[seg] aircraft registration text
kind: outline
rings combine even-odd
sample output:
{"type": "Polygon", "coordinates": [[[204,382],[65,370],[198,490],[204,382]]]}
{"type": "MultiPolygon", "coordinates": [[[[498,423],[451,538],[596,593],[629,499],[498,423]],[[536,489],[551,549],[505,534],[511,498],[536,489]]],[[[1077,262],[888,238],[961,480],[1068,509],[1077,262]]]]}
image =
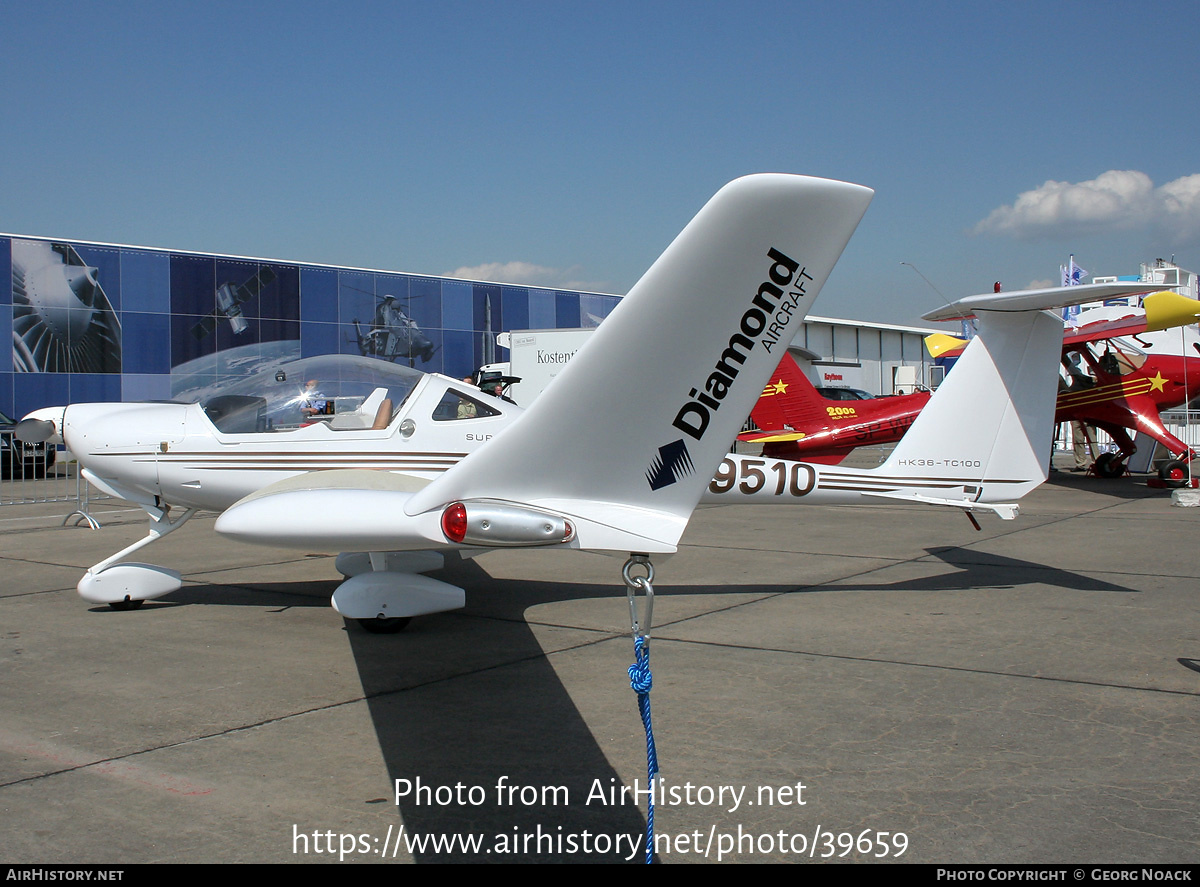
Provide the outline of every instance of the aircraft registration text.
{"type": "Polygon", "coordinates": [[[971,468],[979,468],[983,466],[981,460],[956,459],[933,459],[917,458],[915,459],[902,459],[897,462],[897,466],[930,467],[971,468]]]}
{"type": "Polygon", "coordinates": [[[753,494],[773,484],[775,496],[789,495],[795,497],[805,496],[813,490],[816,484],[816,473],[812,466],[805,463],[782,460],[746,459],[736,462],[729,458],[724,458],[709,486],[710,493],[718,494],[730,492],[736,487],[742,494],[753,494]],[[740,482],[738,477],[740,464],[740,482]]]}

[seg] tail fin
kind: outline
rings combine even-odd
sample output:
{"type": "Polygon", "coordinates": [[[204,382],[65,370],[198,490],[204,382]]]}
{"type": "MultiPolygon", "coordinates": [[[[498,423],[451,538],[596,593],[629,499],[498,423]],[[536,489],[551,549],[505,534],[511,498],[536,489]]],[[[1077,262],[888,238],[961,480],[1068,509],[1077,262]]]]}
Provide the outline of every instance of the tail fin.
{"type": "MultiPolygon", "coordinates": [[[[1144,290],[1145,284],[1123,283],[1057,287],[967,296],[923,316],[925,320],[940,321],[977,317],[978,331],[933,397],[880,470],[901,477],[930,481],[930,490],[962,483],[962,493],[984,503],[1019,498],[1047,479],[1057,390],[1057,370],[1062,351],[1063,329],[1061,317],[1047,312],[1087,301],[1132,295],[1144,290]]],[[[918,494],[913,498],[935,499],[918,494]]]]}
{"type": "Polygon", "coordinates": [[[953,479],[967,487],[978,502],[992,502],[1020,498],[1047,478],[1057,387],[1057,368],[1062,346],[1062,319],[1039,309],[1014,312],[976,309],[980,330],[879,472],[899,477],[929,479],[931,491],[953,479]]]}
{"type": "Polygon", "coordinates": [[[735,180],[718,192],[679,235],[519,421],[410,499],[405,512],[418,515],[456,500],[490,498],[541,506],[575,519],[579,547],[607,550],[672,551],[702,492],[754,404],[862,216],[873,192],[855,184],[769,173],[735,180]]]}
{"type": "Polygon", "coordinates": [[[820,395],[789,354],[785,353],[770,381],[764,388],[751,414],[756,425],[763,431],[791,430],[820,427],[828,423],[827,402],[820,395]]]}

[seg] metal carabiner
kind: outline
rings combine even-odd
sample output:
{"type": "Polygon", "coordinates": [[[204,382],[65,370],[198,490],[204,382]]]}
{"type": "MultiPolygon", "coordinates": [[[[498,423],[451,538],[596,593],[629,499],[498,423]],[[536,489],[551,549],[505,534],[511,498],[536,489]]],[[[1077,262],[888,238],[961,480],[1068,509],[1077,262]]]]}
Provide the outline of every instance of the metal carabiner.
{"type": "Polygon", "coordinates": [[[625,563],[622,569],[622,576],[626,586],[630,612],[632,634],[635,641],[640,637],[647,647],[649,642],[649,631],[652,624],[654,597],[653,583],[654,569],[647,555],[639,555],[633,554],[625,563]],[[645,617],[644,621],[639,619],[636,594],[640,590],[646,595],[645,617]],[[642,567],[645,571],[645,575],[634,575],[633,570],[637,567],[642,567]]]}

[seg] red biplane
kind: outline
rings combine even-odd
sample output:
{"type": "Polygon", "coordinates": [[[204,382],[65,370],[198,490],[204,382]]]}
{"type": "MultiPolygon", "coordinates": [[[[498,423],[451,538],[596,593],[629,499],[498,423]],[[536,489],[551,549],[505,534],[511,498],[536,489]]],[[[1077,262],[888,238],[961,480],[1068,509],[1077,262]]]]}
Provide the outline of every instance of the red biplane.
{"type": "MultiPolygon", "coordinates": [[[[1119,450],[1097,454],[1094,470],[1100,477],[1118,477],[1125,473],[1128,459],[1137,450],[1130,432],[1141,431],[1164,446],[1174,457],[1159,469],[1159,477],[1170,486],[1183,486],[1188,475],[1187,465],[1197,454],[1163,425],[1159,411],[1182,405],[1195,395],[1200,376],[1200,338],[1186,325],[1195,323],[1200,312],[1197,301],[1166,290],[1144,297],[1143,308],[1099,309],[1082,314],[1083,319],[1099,318],[1065,331],[1059,394],[1055,422],[1077,422],[1106,431],[1119,450]]],[[[926,345],[935,357],[953,357],[966,343],[948,336],[930,336],[926,345]]]]}
{"type": "MultiPolygon", "coordinates": [[[[1196,301],[1168,291],[1145,296],[1143,309],[1124,309],[1121,318],[1097,311],[1103,318],[1064,332],[1061,390],[1057,402],[1055,422],[1077,421],[1105,430],[1118,446],[1118,452],[1098,455],[1095,472],[1104,478],[1123,475],[1128,459],[1136,449],[1129,431],[1142,431],[1165,446],[1174,458],[1160,469],[1160,475],[1167,484],[1182,485],[1187,475],[1186,463],[1197,455],[1162,424],[1160,410],[1178,406],[1197,394],[1200,377],[1200,337],[1186,327],[1183,333],[1170,329],[1195,322],[1200,311],[1196,301]]],[[[834,403],[822,399],[790,357],[784,358],[751,415],[761,431],[742,434],[740,440],[762,442],[765,456],[829,463],[841,461],[854,447],[898,441],[930,396],[925,392],[860,401],[834,403]]],[[[925,340],[932,357],[953,359],[966,345],[963,339],[936,333],[925,340]]],[[[945,320],[962,318],[934,312],[926,320],[945,320]]],[[[1086,289],[1096,299],[1105,297],[1095,284],[1086,289]]]]}
{"type": "Polygon", "coordinates": [[[931,397],[930,391],[919,391],[912,394],[866,399],[832,400],[822,396],[800,369],[790,355],[785,354],[750,416],[762,431],[739,434],[739,440],[762,443],[764,457],[792,459],[833,465],[843,460],[854,448],[871,444],[893,443],[901,437],[931,397]]]}

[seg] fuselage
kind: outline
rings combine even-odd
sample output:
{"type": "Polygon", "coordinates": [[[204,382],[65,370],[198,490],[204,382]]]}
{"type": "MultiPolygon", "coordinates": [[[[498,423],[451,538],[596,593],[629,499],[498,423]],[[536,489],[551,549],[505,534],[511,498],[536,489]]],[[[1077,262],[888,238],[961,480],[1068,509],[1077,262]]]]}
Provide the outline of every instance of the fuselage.
{"type": "Polygon", "coordinates": [[[799,434],[779,433],[757,438],[762,442],[764,457],[802,459],[819,462],[839,462],[856,447],[893,443],[899,440],[911,425],[930,398],[930,392],[918,392],[913,394],[867,400],[841,401],[825,401],[822,406],[826,416],[823,425],[811,426],[799,434]]]}
{"type": "MultiPolygon", "coordinates": [[[[361,469],[405,475],[418,485],[432,481],[503,430],[521,414],[521,409],[442,375],[424,375],[382,427],[366,427],[376,412],[369,397],[359,409],[338,414],[339,421],[315,421],[290,427],[262,424],[261,417],[249,425],[259,430],[222,431],[211,403],[76,404],[67,408],[63,421],[64,440],[96,485],[132,502],[220,511],[275,483],[315,471],[361,469]]],[[[879,503],[881,496],[908,493],[983,502],[1020,497],[1032,483],[980,477],[981,462],[939,459],[929,465],[850,470],[781,459],[764,453],[763,458],[729,455],[722,461],[701,500],[710,504],[761,503],[790,504],[879,503]]]]}
{"type": "Polygon", "coordinates": [[[893,459],[875,469],[851,469],[767,456],[761,457],[729,454],[724,458],[702,496],[702,504],[849,505],[880,504],[885,500],[918,497],[967,503],[991,504],[1019,499],[1042,482],[1044,475],[1025,477],[998,476],[989,471],[986,460],[966,454],[964,458],[893,459]]]}
{"type": "Polygon", "coordinates": [[[824,463],[839,463],[856,447],[897,442],[912,424],[931,396],[926,390],[904,395],[875,398],[854,389],[816,389],[791,356],[785,354],[750,415],[760,431],[740,434],[739,440],[762,443],[764,457],[784,459],[800,459],[824,463]]]}
{"type": "Polygon", "coordinates": [[[1181,356],[1160,354],[1148,358],[1146,362],[1135,368],[1123,362],[1116,371],[1107,371],[1097,366],[1092,367],[1093,385],[1073,388],[1059,393],[1056,406],[1056,422],[1077,419],[1086,421],[1103,420],[1115,421],[1127,413],[1126,404],[1136,398],[1147,398],[1156,410],[1168,409],[1181,405],[1197,393],[1194,389],[1200,384],[1200,360],[1186,358],[1181,356]],[[1192,379],[1188,378],[1189,362],[1192,379]]]}
{"type": "Polygon", "coordinates": [[[1180,353],[1180,330],[1170,330],[1148,335],[1139,342],[1145,349],[1121,339],[1098,343],[1082,343],[1065,349],[1062,378],[1056,404],[1055,422],[1076,421],[1101,428],[1114,438],[1123,457],[1131,456],[1135,448],[1130,432],[1141,431],[1161,443],[1175,456],[1189,453],[1188,445],[1166,430],[1159,411],[1181,405],[1195,395],[1193,390],[1200,379],[1200,359],[1180,353]]]}
{"type": "Polygon", "coordinates": [[[501,431],[521,412],[520,408],[441,375],[423,375],[386,420],[378,416],[382,396],[359,398],[359,407],[319,418],[298,416],[295,425],[251,420],[233,423],[238,430],[222,432],[212,407],[196,403],[76,404],[67,408],[62,422],[65,444],[91,475],[131,501],[157,500],[171,505],[221,511],[252,493],[278,481],[311,471],[352,468],[401,473],[429,482],[501,431]]]}

